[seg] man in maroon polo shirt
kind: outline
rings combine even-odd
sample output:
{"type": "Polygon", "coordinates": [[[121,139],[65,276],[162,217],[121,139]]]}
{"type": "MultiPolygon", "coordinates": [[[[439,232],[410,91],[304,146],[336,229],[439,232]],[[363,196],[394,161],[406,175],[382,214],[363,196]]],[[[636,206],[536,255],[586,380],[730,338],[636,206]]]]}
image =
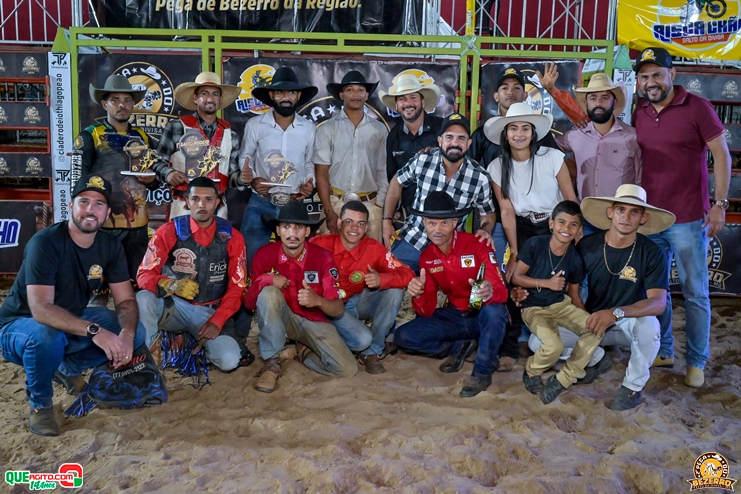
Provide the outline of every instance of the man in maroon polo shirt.
{"type": "MultiPolygon", "coordinates": [[[[710,102],[699,96],[687,92],[682,86],[671,85],[676,73],[669,53],[661,48],[647,48],[640,53],[635,64],[638,88],[643,97],[632,115],[643,160],[642,185],[650,202],[657,207],[668,210],[676,215],[676,224],[665,231],[649,237],[666,251],[668,263],[674,254],[686,309],[686,334],[687,340],[685,385],[700,388],[704,382],[704,368],[709,355],[710,331],[710,309],[706,253],[709,239],[724,226],[730,175],[730,157],[725,138],[724,129],[710,102]],[[710,203],[708,191],[708,165],[706,155],[709,149],[712,155],[716,188],[714,202],[710,203]]],[[[661,346],[653,366],[673,367],[674,353],[671,320],[671,300],[660,319],[661,327],[661,346]]]]}

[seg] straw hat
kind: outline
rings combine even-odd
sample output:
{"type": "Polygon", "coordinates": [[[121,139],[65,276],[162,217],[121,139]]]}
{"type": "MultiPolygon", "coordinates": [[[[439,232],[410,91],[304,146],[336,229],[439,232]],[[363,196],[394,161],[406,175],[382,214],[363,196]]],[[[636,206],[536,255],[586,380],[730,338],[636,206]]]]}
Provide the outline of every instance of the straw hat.
{"type": "Polygon", "coordinates": [[[95,88],[92,83],[89,86],[89,93],[91,98],[96,104],[100,104],[106,94],[115,93],[124,93],[131,94],[134,103],[138,103],[146,95],[146,90],[133,89],[127,77],[115,74],[108,77],[103,88],[95,88]]]}
{"type": "Polygon", "coordinates": [[[175,91],[174,96],[176,100],[184,109],[195,111],[197,108],[192,97],[198,87],[205,86],[215,86],[221,89],[221,105],[219,109],[226,108],[236,101],[241,92],[241,88],[237,86],[221,84],[221,79],[215,72],[202,72],[196,77],[195,82],[188,82],[178,85],[175,91]]]}
{"type": "Polygon", "coordinates": [[[613,82],[607,74],[601,73],[596,73],[591,77],[587,87],[579,88],[575,89],[576,97],[579,104],[586,114],[587,110],[586,98],[589,93],[604,91],[611,91],[616,99],[614,107],[613,115],[620,115],[626,106],[626,100],[625,95],[621,87],[613,82]]]}
{"type": "Polygon", "coordinates": [[[417,77],[412,74],[402,74],[395,79],[393,86],[389,87],[389,92],[379,91],[379,95],[382,102],[392,111],[396,111],[396,97],[416,93],[420,93],[424,99],[424,111],[429,112],[434,110],[440,99],[440,90],[438,86],[433,84],[422,85],[417,77]]]}
{"type": "Polygon", "coordinates": [[[622,184],[617,190],[614,197],[586,197],[581,204],[582,214],[588,222],[603,230],[609,229],[612,221],[607,217],[606,208],[612,206],[615,202],[643,207],[650,216],[648,221],[637,229],[639,233],[646,235],[658,233],[667,229],[675,223],[675,215],[668,211],[652,206],[646,202],[646,192],[641,186],[630,184],[622,184]]]}
{"type": "Polygon", "coordinates": [[[511,104],[509,108],[506,116],[496,116],[491,118],[485,123],[484,132],[487,138],[495,144],[500,145],[500,139],[502,130],[509,124],[515,122],[528,122],[534,127],[539,141],[547,135],[551,128],[553,119],[551,114],[544,115],[535,113],[530,105],[525,102],[511,104]]]}

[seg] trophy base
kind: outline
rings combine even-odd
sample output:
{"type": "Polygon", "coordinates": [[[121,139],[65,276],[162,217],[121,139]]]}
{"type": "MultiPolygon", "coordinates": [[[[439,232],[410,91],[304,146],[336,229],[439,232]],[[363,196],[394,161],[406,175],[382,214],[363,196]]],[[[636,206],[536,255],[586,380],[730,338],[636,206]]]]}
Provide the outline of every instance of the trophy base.
{"type": "Polygon", "coordinates": [[[146,177],[156,176],[156,172],[138,172],[124,171],[119,172],[123,175],[131,176],[135,176],[146,177]]]}

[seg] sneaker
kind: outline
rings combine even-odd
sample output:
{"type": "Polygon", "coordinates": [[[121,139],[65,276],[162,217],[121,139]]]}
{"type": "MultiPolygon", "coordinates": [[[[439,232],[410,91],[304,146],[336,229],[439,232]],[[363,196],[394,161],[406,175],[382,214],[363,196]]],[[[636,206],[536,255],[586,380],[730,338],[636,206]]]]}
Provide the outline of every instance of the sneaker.
{"type": "Polygon", "coordinates": [[[690,387],[699,388],[703,386],[704,382],[704,370],[696,367],[687,367],[684,382],[685,385],[690,387]]]}
{"type": "Polygon", "coordinates": [[[634,391],[622,385],[616,397],[609,406],[610,409],[616,411],[623,411],[631,409],[637,406],[641,400],[642,396],[642,391],[634,391]]]}
{"type": "Polygon", "coordinates": [[[672,358],[666,358],[661,356],[657,356],[654,360],[652,364],[652,367],[660,367],[673,368],[674,366],[674,359],[672,358]]]}
{"type": "Polygon", "coordinates": [[[66,390],[67,394],[74,396],[78,396],[87,385],[87,383],[81,375],[71,376],[66,376],[57,370],[53,378],[53,382],[62,385],[66,390]]]}
{"type": "Polygon", "coordinates": [[[39,409],[31,409],[29,417],[29,430],[33,433],[42,436],[59,436],[59,428],[55,420],[54,415],[53,408],[49,408],[39,409]]]}
{"type": "Polygon", "coordinates": [[[492,379],[491,375],[484,377],[480,377],[472,375],[467,377],[463,387],[460,392],[460,397],[472,397],[477,395],[481,392],[485,390],[490,386],[492,379]]]}
{"type": "Polygon", "coordinates": [[[543,387],[544,386],[540,375],[531,377],[528,375],[526,371],[523,371],[523,381],[527,390],[533,394],[539,394],[543,387]]]}
{"type": "Polygon", "coordinates": [[[504,356],[499,359],[500,362],[496,372],[508,372],[512,371],[516,361],[514,358],[508,356],[504,356]]]}
{"type": "Polygon", "coordinates": [[[386,369],[380,361],[379,355],[375,354],[365,355],[367,354],[360,354],[358,357],[359,362],[365,366],[366,371],[370,374],[381,374],[386,372],[386,369]]]}
{"type": "Polygon", "coordinates": [[[575,384],[589,384],[593,382],[599,376],[609,371],[612,367],[612,362],[610,358],[606,352],[602,359],[596,364],[592,366],[585,369],[586,371],[585,376],[582,378],[577,380],[575,384]]]}
{"type": "Polygon", "coordinates": [[[476,350],[477,344],[476,340],[466,340],[462,342],[461,349],[455,354],[449,355],[444,362],[440,365],[439,370],[444,373],[451,373],[460,371],[464,364],[466,358],[476,350]]]}
{"type": "Polygon", "coordinates": [[[546,382],[543,387],[540,391],[539,395],[541,400],[544,404],[548,404],[555,400],[566,388],[557,380],[556,375],[552,375],[546,382]]]}

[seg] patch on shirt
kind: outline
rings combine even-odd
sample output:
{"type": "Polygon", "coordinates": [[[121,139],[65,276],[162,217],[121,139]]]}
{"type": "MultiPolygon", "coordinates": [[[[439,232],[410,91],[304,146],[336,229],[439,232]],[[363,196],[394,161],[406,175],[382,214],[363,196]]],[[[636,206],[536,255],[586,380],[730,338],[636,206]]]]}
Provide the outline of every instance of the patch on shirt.
{"type": "Polygon", "coordinates": [[[624,280],[628,280],[637,283],[637,275],[636,270],[632,267],[626,265],[623,269],[619,274],[619,279],[624,280]]]}
{"type": "Polygon", "coordinates": [[[463,255],[465,256],[460,256],[461,262],[461,267],[466,268],[470,268],[475,267],[475,256],[473,255],[463,255]]]}
{"type": "Polygon", "coordinates": [[[195,260],[197,256],[194,252],[186,248],[180,248],[173,252],[174,261],[172,269],[175,272],[190,274],[196,273],[195,260]]]}
{"type": "Polygon", "coordinates": [[[304,279],[307,283],[311,284],[315,284],[319,283],[319,280],[318,271],[305,271],[304,274],[304,279]]]}
{"type": "Polygon", "coordinates": [[[338,294],[338,297],[341,299],[345,299],[346,297],[346,293],[343,289],[339,289],[337,290],[338,294]]]}
{"type": "Polygon", "coordinates": [[[439,267],[430,268],[429,271],[431,273],[436,273],[441,272],[445,269],[444,268],[443,266],[437,266],[439,267]]]}
{"type": "Polygon", "coordinates": [[[227,272],[228,266],[227,260],[214,263],[210,263],[209,268],[209,283],[221,283],[225,278],[227,272]]]}
{"type": "Polygon", "coordinates": [[[441,259],[434,259],[432,262],[432,264],[442,264],[442,263],[441,259]]]}
{"type": "Polygon", "coordinates": [[[98,279],[96,280],[101,280],[102,278],[103,271],[101,266],[96,264],[95,264],[90,267],[88,277],[89,280],[98,279]]]}
{"type": "Polygon", "coordinates": [[[491,264],[497,264],[496,259],[495,253],[493,252],[489,252],[488,255],[489,255],[489,259],[491,264]]]}
{"type": "Polygon", "coordinates": [[[352,283],[360,283],[363,281],[364,275],[361,271],[356,271],[351,274],[349,278],[352,283]]]}
{"type": "Polygon", "coordinates": [[[391,269],[395,269],[398,267],[402,267],[403,263],[396,258],[391,252],[387,252],[386,255],[386,259],[388,264],[388,268],[391,269]]]}
{"type": "Polygon", "coordinates": [[[329,273],[335,280],[338,280],[338,270],[335,268],[330,268],[329,273]]]}

